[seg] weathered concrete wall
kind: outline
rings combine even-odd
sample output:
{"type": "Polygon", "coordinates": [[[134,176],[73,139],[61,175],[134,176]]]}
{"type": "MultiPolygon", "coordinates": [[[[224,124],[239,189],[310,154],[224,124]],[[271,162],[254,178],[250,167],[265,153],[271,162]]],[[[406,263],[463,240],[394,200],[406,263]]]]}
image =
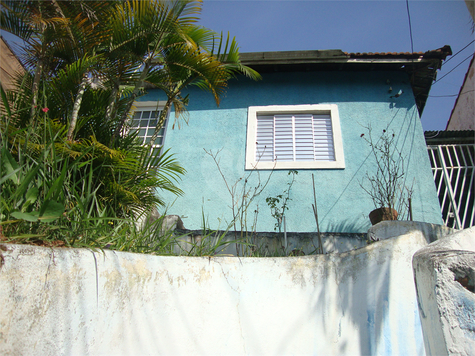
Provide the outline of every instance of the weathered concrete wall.
{"type": "Polygon", "coordinates": [[[106,354],[137,355],[155,354],[170,355],[239,355],[243,354],[254,355],[424,355],[425,351],[411,265],[413,253],[449,230],[419,223],[388,222],[372,227],[374,237],[382,230],[394,237],[376,242],[366,247],[345,253],[290,258],[166,257],[108,251],[94,252],[84,249],[56,249],[6,244],[0,274],[0,355],[102,355],[106,354]]]}
{"type": "MultiPolygon", "coordinates": [[[[448,122],[446,130],[475,130],[475,96],[474,92],[475,84],[475,62],[473,57],[464,79],[464,82],[458,96],[448,122]]],[[[472,12],[474,7],[474,2],[472,2],[472,12]]]]}
{"type": "MultiPolygon", "coordinates": [[[[180,245],[180,249],[176,249],[177,253],[184,250],[190,251],[195,244],[213,244],[218,238],[229,243],[217,251],[216,254],[237,256],[237,250],[240,256],[264,257],[273,256],[287,256],[294,251],[294,253],[298,251],[305,255],[318,253],[320,245],[317,233],[298,233],[254,232],[243,233],[230,231],[226,232],[221,231],[211,232],[205,234],[201,231],[197,230],[193,231],[187,230],[174,230],[180,245]],[[239,243],[234,243],[237,239],[239,243]]],[[[363,247],[375,240],[368,240],[367,234],[349,233],[321,233],[321,237],[324,254],[331,253],[340,253],[363,247]]]]}
{"type": "Polygon", "coordinates": [[[433,243],[422,249],[415,254],[413,262],[425,345],[429,355],[473,355],[475,351],[475,292],[474,288],[475,278],[475,227],[456,233],[433,243]]]}

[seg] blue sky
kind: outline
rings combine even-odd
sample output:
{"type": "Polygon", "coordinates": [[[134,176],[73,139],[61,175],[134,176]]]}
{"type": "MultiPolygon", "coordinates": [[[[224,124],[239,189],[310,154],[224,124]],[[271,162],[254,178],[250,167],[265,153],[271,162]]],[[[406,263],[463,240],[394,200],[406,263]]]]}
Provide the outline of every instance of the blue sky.
{"type": "MultiPolygon", "coordinates": [[[[252,0],[204,0],[200,24],[215,31],[229,33],[237,39],[241,52],[280,51],[330,49],[340,49],[346,52],[411,52],[411,46],[408,13],[405,0],[334,0],[330,1],[314,0],[252,0]]],[[[409,11],[411,22],[413,48],[415,52],[431,50],[450,45],[454,54],[442,67],[438,74],[440,81],[434,84],[421,119],[424,130],[444,130],[462,83],[475,47],[471,17],[463,0],[409,0],[409,11]]],[[[7,40],[9,36],[3,33],[7,40]]]]}
{"type": "MultiPolygon", "coordinates": [[[[337,0],[330,1],[308,0],[303,1],[287,0],[268,0],[256,1],[234,0],[204,0],[200,24],[217,32],[228,32],[237,39],[241,52],[340,49],[346,52],[411,52],[411,40],[406,0],[343,1],[337,0]]],[[[431,50],[450,45],[455,54],[474,40],[471,17],[463,0],[443,0],[439,1],[409,0],[409,9],[412,31],[413,48],[415,52],[431,50]]],[[[423,130],[444,130],[462,83],[475,47],[473,43],[464,50],[449,60],[438,74],[439,79],[459,64],[459,66],[433,86],[422,117],[423,130]]]]}

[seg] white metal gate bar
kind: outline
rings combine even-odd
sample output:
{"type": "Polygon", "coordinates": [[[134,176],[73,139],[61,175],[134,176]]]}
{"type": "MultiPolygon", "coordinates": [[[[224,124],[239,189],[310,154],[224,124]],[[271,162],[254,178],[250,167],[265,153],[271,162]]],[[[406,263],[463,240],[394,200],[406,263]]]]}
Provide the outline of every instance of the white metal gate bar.
{"type": "Polygon", "coordinates": [[[459,229],[467,228],[474,225],[475,216],[473,187],[475,178],[475,145],[470,144],[452,145],[428,145],[428,151],[443,217],[445,225],[459,229]]]}

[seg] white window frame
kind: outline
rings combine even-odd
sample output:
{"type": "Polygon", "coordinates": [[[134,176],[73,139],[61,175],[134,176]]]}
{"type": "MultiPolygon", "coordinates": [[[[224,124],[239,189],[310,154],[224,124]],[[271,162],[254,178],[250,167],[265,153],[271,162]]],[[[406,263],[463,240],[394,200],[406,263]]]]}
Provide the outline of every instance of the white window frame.
{"type": "Polygon", "coordinates": [[[248,170],[257,169],[345,169],[345,164],[342,139],[338,109],[337,104],[309,104],[307,105],[282,105],[260,106],[253,106],[248,108],[248,121],[247,132],[246,155],[246,164],[245,168],[248,170]],[[331,161],[264,161],[260,161],[256,159],[257,141],[257,115],[279,115],[281,114],[291,114],[295,115],[302,114],[329,114],[331,119],[332,132],[335,160],[331,161]]]}
{"type": "MultiPolygon", "coordinates": [[[[141,112],[146,111],[162,111],[167,101],[136,101],[133,105],[133,111],[131,120],[131,124],[133,122],[135,115],[137,111],[141,112]]],[[[163,147],[166,135],[168,118],[169,116],[169,111],[166,116],[165,120],[163,124],[163,131],[161,144],[156,144],[152,145],[152,150],[163,147]]],[[[137,128],[133,126],[129,125],[129,130],[136,130],[137,128]]],[[[149,144],[145,140],[145,136],[142,144],[144,145],[149,144]]],[[[148,126],[147,129],[151,128],[156,129],[156,127],[148,126]]]]}

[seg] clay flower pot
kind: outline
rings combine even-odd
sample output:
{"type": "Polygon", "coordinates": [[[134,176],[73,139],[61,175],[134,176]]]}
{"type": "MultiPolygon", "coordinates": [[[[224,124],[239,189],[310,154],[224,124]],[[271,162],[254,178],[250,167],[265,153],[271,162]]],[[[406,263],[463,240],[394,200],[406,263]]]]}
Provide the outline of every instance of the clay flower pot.
{"type": "Polygon", "coordinates": [[[382,221],[389,220],[397,220],[398,214],[396,210],[388,208],[379,208],[374,210],[370,212],[369,217],[372,224],[373,225],[374,225],[382,221]]]}

